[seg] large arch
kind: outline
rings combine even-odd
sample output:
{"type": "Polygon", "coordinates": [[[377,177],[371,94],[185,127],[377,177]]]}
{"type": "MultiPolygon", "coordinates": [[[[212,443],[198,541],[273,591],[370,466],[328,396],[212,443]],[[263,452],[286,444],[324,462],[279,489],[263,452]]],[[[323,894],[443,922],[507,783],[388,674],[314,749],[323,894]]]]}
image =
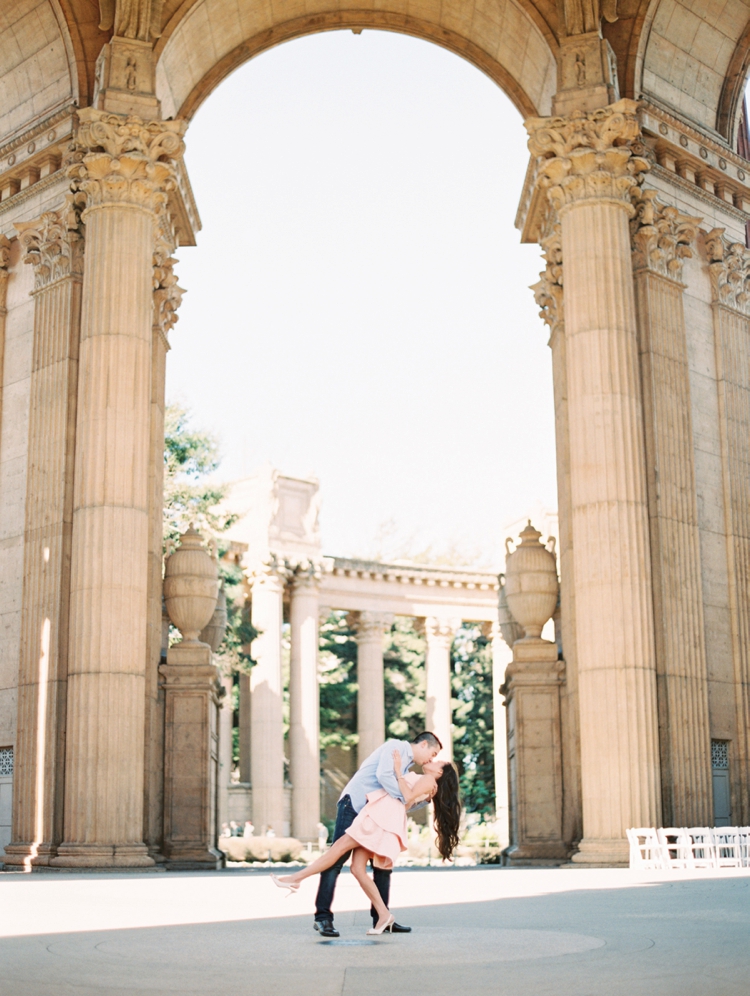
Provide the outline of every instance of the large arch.
{"type": "Polygon", "coordinates": [[[438,0],[426,0],[418,6],[402,0],[386,4],[376,3],[365,9],[343,9],[325,0],[310,4],[290,17],[289,5],[280,15],[272,4],[253,5],[242,9],[230,0],[199,0],[186,13],[182,7],[175,13],[156,48],[157,62],[157,91],[165,116],[191,117],[219,82],[246,60],[284,41],[322,30],[375,28],[402,32],[434,42],[466,58],[497,82],[524,116],[549,114],[556,83],[554,37],[515,0],[500,0],[484,5],[467,3],[460,13],[438,0]]]}
{"type": "Polygon", "coordinates": [[[728,0],[720,14],[712,7],[701,14],[686,0],[652,0],[642,29],[638,70],[634,82],[637,95],[652,98],[674,110],[694,124],[733,143],[739,109],[738,95],[743,87],[748,63],[748,6],[741,0],[728,0]]]}

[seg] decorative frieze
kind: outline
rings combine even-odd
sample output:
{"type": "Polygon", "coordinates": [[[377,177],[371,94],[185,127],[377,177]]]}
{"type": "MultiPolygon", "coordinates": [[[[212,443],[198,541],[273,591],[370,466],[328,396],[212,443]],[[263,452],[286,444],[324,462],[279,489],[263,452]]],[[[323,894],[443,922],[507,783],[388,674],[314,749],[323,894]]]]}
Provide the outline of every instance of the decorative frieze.
{"type": "Polygon", "coordinates": [[[633,264],[635,270],[646,269],[681,283],[684,260],[692,257],[697,231],[702,219],[683,214],[675,207],[663,204],[658,198],[657,190],[633,190],[635,215],[631,222],[631,234],[633,241],[633,264]]]}

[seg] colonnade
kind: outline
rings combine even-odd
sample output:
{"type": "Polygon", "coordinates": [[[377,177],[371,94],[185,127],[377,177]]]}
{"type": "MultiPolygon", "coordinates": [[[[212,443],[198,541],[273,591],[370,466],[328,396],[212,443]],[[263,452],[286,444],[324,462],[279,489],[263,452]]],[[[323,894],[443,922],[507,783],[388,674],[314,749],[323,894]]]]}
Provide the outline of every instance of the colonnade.
{"type": "MultiPolygon", "coordinates": [[[[270,827],[277,836],[286,832],[303,841],[317,840],[320,815],[320,770],[318,666],[319,624],[329,616],[331,608],[321,604],[321,571],[309,562],[300,568],[290,568],[279,559],[274,558],[249,573],[252,624],[260,633],[250,648],[255,662],[249,677],[240,677],[240,778],[252,786],[252,819],[259,833],[270,827]],[[282,628],[287,597],[290,645],[288,754],[291,789],[291,820],[285,819],[285,759],[282,662],[282,628]]],[[[385,642],[396,614],[375,609],[350,612],[349,618],[357,642],[358,714],[358,758],[360,762],[386,740],[384,657],[385,642]]],[[[455,610],[452,615],[421,617],[417,624],[426,637],[426,728],[435,731],[443,744],[442,756],[452,758],[451,645],[462,620],[455,610]]],[[[231,771],[231,754],[224,753],[224,773],[231,771]]],[[[228,715],[224,721],[226,743],[232,732],[228,715]]]]}

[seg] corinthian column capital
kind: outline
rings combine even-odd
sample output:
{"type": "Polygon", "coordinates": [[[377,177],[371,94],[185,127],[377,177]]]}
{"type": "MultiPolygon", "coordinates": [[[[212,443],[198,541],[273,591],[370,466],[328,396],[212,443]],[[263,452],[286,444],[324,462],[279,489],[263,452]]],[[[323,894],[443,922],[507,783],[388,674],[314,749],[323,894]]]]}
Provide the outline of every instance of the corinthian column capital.
{"type": "Polygon", "coordinates": [[[250,569],[247,573],[248,579],[254,591],[260,589],[271,592],[282,593],[289,575],[287,565],[273,553],[261,563],[250,569]]]}
{"type": "Polygon", "coordinates": [[[66,197],[66,206],[59,211],[44,212],[36,221],[15,224],[23,250],[23,262],[34,266],[35,291],[40,291],[60,279],[73,275],[81,277],[83,270],[84,241],[79,212],[74,205],[73,194],[66,197]]]}
{"type": "Polygon", "coordinates": [[[631,232],[633,243],[633,264],[636,271],[645,269],[681,283],[684,260],[692,257],[697,231],[702,219],[683,214],[676,208],[659,202],[656,190],[634,190],[633,195],[635,215],[631,222],[631,232]]]}
{"type": "Polygon", "coordinates": [[[11,244],[9,239],[4,235],[0,235],[0,279],[3,275],[7,276],[7,271],[10,261],[10,252],[11,244]]]}
{"type": "Polygon", "coordinates": [[[461,627],[461,619],[457,617],[453,618],[429,617],[425,618],[424,628],[425,634],[428,645],[439,645],[450,650],[456,631],[461,627]]]}
{"type": "Polygon", "coordinates": [[[529,136],[528,146],[531,154],[541,159],[537,184],[546,191],[551,203],[559,212],[571,204],[581,200],[615,201],[632,215],[633,209],[630,198],[631,189],[639,183],[639,175],[651,167],[640,144],[640,126],[637,115],[638,103],[627,98],[591,112],[577,111],[566,117],[529,118],[525,123],[529,136]]]}
{"type": "Polygon", "coordinates": [[[85,194],[88,208],[114,203],[139,206],[156,212],[166,204],[166,193],[175,185],[174,164],[184,153],[183,136],[187,126],[185,121],[146,121],[136,116],[127,116],[103,112],[90,107],[78,110],[79,128],[75,139],[73,155],[67,171],[76,188],[85,194]]]}
{"type": "Polygon", "coordinates": [[[741,243],[732,243],[726,236],[724,228],[715,228],[705,236],[705,248],[711,280],[714,303],[723,305],[745,315],[750,315],[750,251],[741,243]]]}
{"type": "Polygon", "coordinates": [[[358,643],[382,641],[385,631],[392,625],[394,617],[392,613],[365,611],[360,611],[356,619],[352,619],[352,625],[357,634],[358,643]]]}

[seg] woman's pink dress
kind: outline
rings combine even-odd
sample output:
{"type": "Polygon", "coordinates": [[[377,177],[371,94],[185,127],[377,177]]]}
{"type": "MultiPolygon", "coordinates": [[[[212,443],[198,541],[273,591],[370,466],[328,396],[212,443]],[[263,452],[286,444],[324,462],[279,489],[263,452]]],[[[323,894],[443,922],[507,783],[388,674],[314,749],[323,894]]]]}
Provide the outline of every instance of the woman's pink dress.
{"type": "MultiPolygon", "coordinates": [[[[384,869],[392,869],[396,858],[407,848],[407,817],[404,803],[388,794],[384,789],[379,789],[367,795],[367,804],[356,817],[347,832],[360,846],[373,853],[373,866],[384,869]]],[[[407,773],[404,777],[412,787],[420,776],[414,773],[407,773]]]]}

